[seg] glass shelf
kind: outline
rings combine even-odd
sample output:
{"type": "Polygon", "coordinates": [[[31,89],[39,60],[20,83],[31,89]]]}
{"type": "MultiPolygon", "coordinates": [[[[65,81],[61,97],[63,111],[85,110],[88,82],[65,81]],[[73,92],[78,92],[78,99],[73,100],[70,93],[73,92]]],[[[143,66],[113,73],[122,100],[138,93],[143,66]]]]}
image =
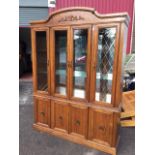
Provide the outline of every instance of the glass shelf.
{"type": "MultiPolygon", "coordinates": [[[[85,97],[85,91],[81,89],[75,89],[74,93],[76,94],[76,97],[83,98],[85,97]]],[[[57,90],[55,90],[61,93],[59,94],[65,95],[66,89],[66,87],[61,86],[57,87],[57,90]]]]}
{"type": "Polygon", "coordinates": [[[96,75],[96,79],[99,80],[108,80],[112,81],[112,73],[108,73],[104,75],[101,73],[97,72],[96,75]]]}
{"type": "Polygon", "coordinates": [[[85,98],[85,90],[81,89],[79,89],[75,88],[74,91],[74,96],[78,97],[79,98],[85,98]]]}
{"type": "Polygon", "coordinates": [[[61,86],[57,86],[56,88],[56,92],[59,92],[60,94],[65,96],[66,94],[66,87],[64,86],[65,87],[61,86]]]}
{"type": "Polygon", "coordinates": [[[104,100],[105,102],[110,104],[111,102],[111,94],[106,94],[105,98],[104,96],[103,98],[100,94],[100,92],[96,92],[95,96],[96,94],[96,101],[100,101],[104,100]]]}
{"type": "MultiPolygon", "coordinates": [[[[74,71],[74,76],[77,77],[85,78],[86,76],[86,72],[82,71],[74,71]]],[[[56,75],[62,75],[60,76],[65,75],[66,75],[66,70],[60,69],[56,71],[56,75]]]]}
{"type": "MultiPolygon", "coordinates": [[[[110,80],[111,82],[112,78],[112,74],[110,73],[109,73],[103,76],[102,74],[98,72],[97,74],[96,72],[96,79],[99,80],[110,80]]],[[[74,76],[77,77],[86,78],[86,72],[82,71],[74,71],[74,76]]],[[[65,75],[66,74],[66,70],[60,69],[56,71],[56,75],[65,75]]]]}

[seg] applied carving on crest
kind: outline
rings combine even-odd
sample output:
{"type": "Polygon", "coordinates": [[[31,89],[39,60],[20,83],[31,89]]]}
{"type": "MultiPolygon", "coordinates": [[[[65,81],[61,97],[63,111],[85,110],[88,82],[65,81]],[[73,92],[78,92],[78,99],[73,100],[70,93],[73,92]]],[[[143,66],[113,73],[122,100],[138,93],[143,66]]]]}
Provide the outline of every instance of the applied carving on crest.
{"type": "Polygon", "coordinates": [[[59,22],[72,21],[84,20],[84,18],[80,16],[76,16],[70,15],[72,16],[66,16],[62,18],[59,20],[57,21],[59,22]]]}

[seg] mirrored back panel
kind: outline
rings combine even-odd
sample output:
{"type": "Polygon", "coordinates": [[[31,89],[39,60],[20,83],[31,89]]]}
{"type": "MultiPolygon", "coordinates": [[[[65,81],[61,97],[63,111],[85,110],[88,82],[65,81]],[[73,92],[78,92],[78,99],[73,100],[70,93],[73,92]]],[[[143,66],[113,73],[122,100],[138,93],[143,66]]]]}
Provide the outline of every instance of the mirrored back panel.
{"type": "Polygon", "coordinates": [[[66,66],[67,60],[67,30],[56,30],[54,31],[55,43],[55,93],[66,96],[67,94],[67,64],[66,66]]]}
{"type": "Polygon", "coordinates": [[[73,45],[73,97],[84,98],[86,97],[86,86],[87,72],[86,68],[87,62],[87,58],[88,36],[88,29],[74,29],[73,32],[73,40],[74,38],[73,45]]]}

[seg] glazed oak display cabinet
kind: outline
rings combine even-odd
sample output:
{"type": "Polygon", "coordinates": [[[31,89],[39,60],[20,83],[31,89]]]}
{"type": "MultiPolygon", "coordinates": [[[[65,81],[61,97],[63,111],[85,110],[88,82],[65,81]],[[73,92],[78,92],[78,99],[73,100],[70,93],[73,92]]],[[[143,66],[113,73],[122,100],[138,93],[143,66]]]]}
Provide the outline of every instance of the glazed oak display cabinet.
{"type": "Polygon", "coordinates": [[[127,26],[128,28],[129,18],[127,13],[108,14],[102,15],[98,13],[91,8],[83,8],[75,7],[53,12],[47,20],[35,21],[31,23],[31,32],[33,64],[34,104],[34,122],[33,127],[38,130],[69,140],[73,142],[86,145],[113,155],[115,155],[117,146],[119,139],[118,133],[121,102],[123,66],[123,56],[126,52],[127,26]]]}

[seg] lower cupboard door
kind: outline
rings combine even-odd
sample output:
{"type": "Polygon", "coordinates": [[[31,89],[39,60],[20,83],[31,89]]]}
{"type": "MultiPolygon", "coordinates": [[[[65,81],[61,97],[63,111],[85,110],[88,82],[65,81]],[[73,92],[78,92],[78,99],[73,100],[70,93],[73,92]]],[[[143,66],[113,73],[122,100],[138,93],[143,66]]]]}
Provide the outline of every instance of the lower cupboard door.
{"type": "Polygon", "coordinates": [[[51,126],[50,125],[50,100],[48,99],[37,97],[35,97],[34,100],[35,118],[35,123],[42,126],[47,127],[51,126]]]}
{"type": "Polygon", "coordinates": [[[108,111],[104,111],[99,109],[90,109],[89,114],[89,139],[90,139],[98,143],[101,143],[105,145],[111,146],[112,142],[113,126],[113,113],[108,111]]]}
{"type": "Polygon", "coordinates": [[[61,102],[57,101],[52,103],[54,104],[53,106],[54,110],[53,113],[54,111],[53,122],[52,120],[53,124],[53,128],[58,131],[65,132],[69,133],[68,132],[68,119],[69,111],[68,104],[65,102],[61,102]]]}
{"type": "Polygon", "coordinates": [[[87,133],[88,119],[88,108],[86,106],[82,106],[72,105],[70,107],[70,134],[72,134],[78,136],[82,138],[86,138],[87,137],[87,133]]]}

